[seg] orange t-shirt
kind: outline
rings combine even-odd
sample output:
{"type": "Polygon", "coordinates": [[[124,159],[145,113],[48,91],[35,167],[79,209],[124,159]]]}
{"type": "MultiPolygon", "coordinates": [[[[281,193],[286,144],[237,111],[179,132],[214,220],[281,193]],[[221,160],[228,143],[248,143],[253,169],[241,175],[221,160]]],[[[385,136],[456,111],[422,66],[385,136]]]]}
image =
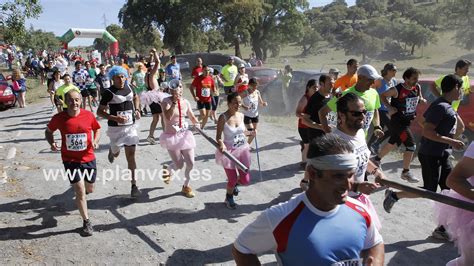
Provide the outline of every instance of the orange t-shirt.
{"type": "Polygon", "coordinates": [[[350,76],[347,74],[346,74],[337,79],[334,84],[334,88],[336,88],[336,89],[340,87],[342,91],[347,90],[345,89],[352,87],[356,82],[357,84],[357,74],[350,76]]]}

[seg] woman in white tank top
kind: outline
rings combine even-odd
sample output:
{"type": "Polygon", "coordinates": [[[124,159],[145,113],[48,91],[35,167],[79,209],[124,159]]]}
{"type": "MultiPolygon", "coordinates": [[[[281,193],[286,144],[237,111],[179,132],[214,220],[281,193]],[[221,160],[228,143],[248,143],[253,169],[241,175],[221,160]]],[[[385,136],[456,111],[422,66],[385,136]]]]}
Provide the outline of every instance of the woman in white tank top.
{"type": "Polygon", "coordinates": [[[246,136],[250,134],[254,134],[254,132],[249,133],[246,129],[244,123],[244,115],[238,111],[241,104],[241,98],[238,94],[234,93],[227,96],[228,110],[219,116],[217,127],[216,140],[220,146],[218,151],[216,151],[216,162],[224,167],[228,179],[227,186],[227,190],[225,202],[226,206],[231,209],[235,209],[236,205],[233,196],[237,196],[239,192],[237,185],[246,185],[250,183],[250,175],[247,173],[237,168],[237,167],[231,160],[224,156],[222,152],[226,150],[234,156],[238,160],[247,167],[250,168],[250,153],[249,146],[246,140],[246,136]],[[224,136],[222,139],[222,133],[224,136]]]}

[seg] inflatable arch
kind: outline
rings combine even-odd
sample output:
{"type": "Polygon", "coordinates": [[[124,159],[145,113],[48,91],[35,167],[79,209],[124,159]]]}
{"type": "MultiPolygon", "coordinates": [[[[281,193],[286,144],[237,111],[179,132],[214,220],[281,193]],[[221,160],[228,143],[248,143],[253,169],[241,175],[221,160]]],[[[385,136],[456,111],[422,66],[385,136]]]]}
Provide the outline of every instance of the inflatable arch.
{"type": "Polygon", "coordinates": [[[117,56],[119,52],[119,45],[117,39],[111,35],[108,31],[99,29],[88,29],[70,28],[64,35],[59,38],[63,43],[64,48],[67,49],[69,42],[76,38],[102,38],[105,42],[109,44],[110,53],[114,56],[117,56]]]}

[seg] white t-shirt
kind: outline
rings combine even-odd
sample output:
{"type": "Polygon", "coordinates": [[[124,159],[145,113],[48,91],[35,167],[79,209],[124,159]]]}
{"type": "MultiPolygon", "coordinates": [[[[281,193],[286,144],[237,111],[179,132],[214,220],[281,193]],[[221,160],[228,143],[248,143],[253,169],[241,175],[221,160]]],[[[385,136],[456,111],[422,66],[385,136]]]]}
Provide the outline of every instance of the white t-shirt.
{"type": "Polygon", "coordinates": [[[311,204],[305,193],[301,193],[288,201],[272,207],[260,214],[255,221],[250,224],[243,230],[234,243],[235,249],[244,254],[260,254],[271,250],[275,252],[280,265],[328,265],[347,260],[360,261],[360,251],[372,248],[384,241],[373,224],[369,214],[361,203],[347,196],[347,201],[328,212],[321,211],[311,204]]]}
{"type": "Polygon", "coordinates": [[[358,183],[364,182],[365,172],[366,172],[370,156],[371,153],[367,146],[365,136],[364,130],[360,129],[354,137],[346,134],[338,129],[335,129],[333,132],[352,144],[354,149],[354,153],[355,153],[357,157],[358,163],[355,175],[355,182],[358,183]]]}
{"type": "Polygon", "coordinates": [[[254,118],[258,116],[259,93],[260,92],[256,91],[253,93],[248,95],[242,99],[242,104],[250,108],[247,110],[243,109],[242,112],[245,116],[249,117],[254,118]]]}
{"type": "Polygon", "coordinates": [[[472,141],[468,147],[464,155],[466,157],[468,157],[474,159],[474,141],[472,141]]]}

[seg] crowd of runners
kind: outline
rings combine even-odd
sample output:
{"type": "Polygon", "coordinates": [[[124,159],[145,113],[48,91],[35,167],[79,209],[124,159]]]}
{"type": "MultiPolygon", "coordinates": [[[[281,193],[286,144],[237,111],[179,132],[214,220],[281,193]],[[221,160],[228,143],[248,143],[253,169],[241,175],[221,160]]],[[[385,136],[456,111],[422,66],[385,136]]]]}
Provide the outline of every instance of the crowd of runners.
{"type": "MultiPolygon", "coordinates": [[[[422,169],[423,189],[435,192],[439,189],[454,189],[447,194],[474,203],[473,177],[474,144],[470,145],[463,160],[453,169],[450,161],[452,148],[463,149],[465,144],[458,139],[465,127],[457,111],[460,99],[471,92],[468,71],[471,64],[468,60],[459,60],[454,67],[454,73],[441,76],[433,85],[433,93],[438,96],[423,115],[423,134],[418,148],[410,128],[416,114],[417,105],[425,102],[418,80],[422,72],[412,66],[403,71],[401,83],[396,80],[397,66],[388,62],[380,73],[371,65],[359,65],[357,60],[351,58],[347,63],[347,74],[338,77],[338,71],[331,71],[307,82],[305,94],[300,98],[295,112],[302,144],[300,165],[305,174],[299,185],[304,192],[285,203],[268,209],[242,231],[233,247],[233,255],[238,265],[258,265],[258,254],[271,250],[277,252],[279,261],[286,265],[384,265],[384,247],[380,232],[382,226],[369,195],[377,191],[385,189],[384,210],[389,213],[401,198],[417,198],[416,194],[383,187],[379,182],[385,178],[382,159],[397,146],[404,145],[403,164],[400,179],[412,183],[421,181],[409,170],[416,153],[422,169]]],[[[199,129],[210,131],[208,119],[215,123],[216,162],[224,168],[227,179],[225,205],[231,209],[237,208],[234,197],[240,194],[239,186],[249,185],[251,181],[250,173],[238,166],[236,160],[249,169],[251,165],[251,144],[257,141],[260,108],[268,105],[258,90],[258,81],[245,73],[245,65],[236,65],[230,56],[221,72],[210,68],[199,58],[191,72],[190,99],[185,99],[183,77],[175,56],[164,66],[157,51],[153,48],[147,58],[141,58],[133,70],[122,59],[114,65],[99,64],[94,60],[84,62],[76,60],[73,73],[67,73],[67,63],[60,57],[48,64],[47,86],[53,108],[57,111],[46,128],[46,138],[53,151],[60,150],[65,169],[74,173],[69,177],[76,194],[76,203],[83,220],[82,235],[92,235],[93,229],[87,210],[86,194],[93,192],[98,165],[94,154],[101,134],[100,118],[108,120],[106,134],[110,140],[108,158],[112,164],[123,148],[131,178],[131,197],[135,198],[141,195],[136,181],[138,133],[136,121],[150,112],[152,117],[147,140],[152,145],[158,144],[169,153],[171,164],[163,166],[162,180],[169,185],[176,170],[184,168],[185,177],[181,192],[187,199],[196,196],[190,184],[190,173],[194,166],[196,141],[194,136],[199,129]],[[54,133],[58,129],[61,134],[61,146],[54,141],[54,133]],[[223,113],[216,113],[224,97],[227,107],[223,113]],[[154,134],[161,119],[162,132],[157,140],[154,134]],[[85,181],[80,178],[82,172],[90,173],[85,181]],[[193,112],[194,106],[200,112],[197,118],[193,112]]],[[[472,240],[474,233],[474,213],[440,204],[437,209],[439,226],[433,230],[433,237],[447,241],[456,241],[461,256],[449,265],[474,265],[474,246],[472,240]]],[[[294,96],[287,91],[292,71],[289,65],[280,76],[286,91],[282,96],[285,101],[294,96]]],[[[11,79],[21,87],[21,75],[14,74],[11,79]]]]}

